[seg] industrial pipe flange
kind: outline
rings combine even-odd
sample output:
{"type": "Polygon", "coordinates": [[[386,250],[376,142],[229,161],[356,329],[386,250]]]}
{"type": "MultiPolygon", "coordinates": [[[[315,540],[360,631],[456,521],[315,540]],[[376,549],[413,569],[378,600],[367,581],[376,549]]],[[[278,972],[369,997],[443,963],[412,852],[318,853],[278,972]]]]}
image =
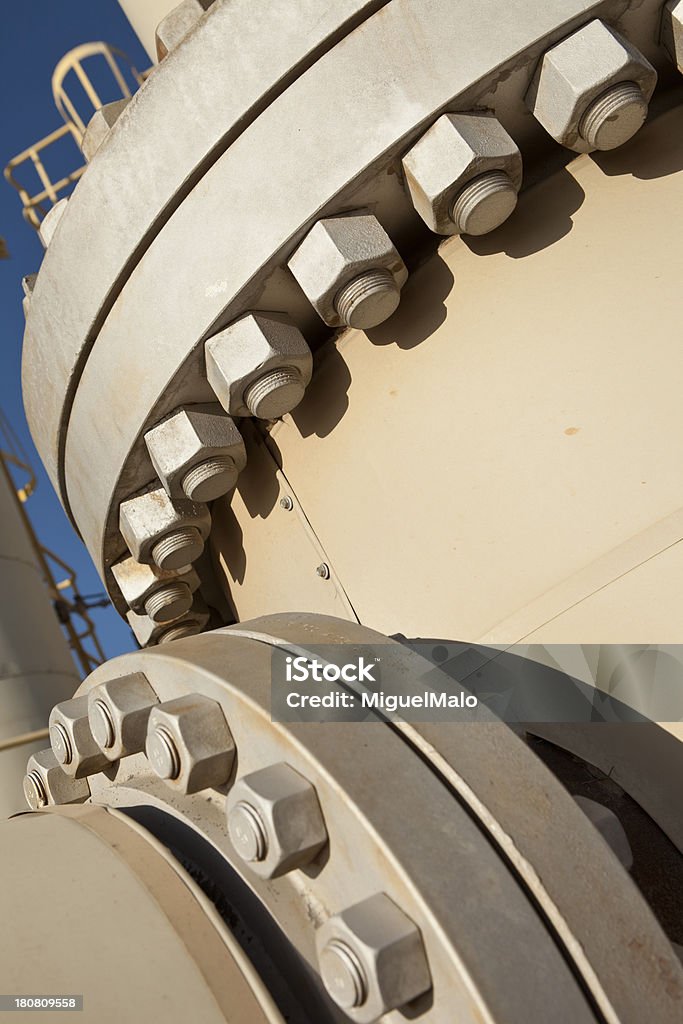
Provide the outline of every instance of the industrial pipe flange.
{"type": "Polygon", "coordinates": [[[76,699],[94,706],[104,693],[124,693],[128,680],[147,695],[133,701],[137,713],[156,698],[147,721],[147,755],[134,749],[111,769],[88,776],[92,803],[123,808],[173,850],[252,936],[268,935],[272,960],[319,1005],[313,1019],[365,1021],[410,1019],[442,1023],[485,1020],[523,1024],[545,1018],[549,1005],[560,1024],[638,1021],[649,1011],[663,1024],[677,1020],[683,976],[674,952],[622,866],[572,798],[517,736],[499,721],[427,726],[393,722],[273,723],[270,714],[270,676],[274,649],[311,658],[322,647],[343,643],[345,651],[381,652],[383,680],[411,681],[431,666],[409,649],[363,627],[320,616],[272,616],[117,659],[97,669],[80,687],[76,699]],[[179,780],[199,771],[196,787],[172,784],[176,767],[179,780]]]}
{"type": "MultiPolygon", "coordinates": [[[[124,244],[115,218],[98,218],[103,239],[111,228],[118,257],[97,262],[98,288],[69,297],[73,251],[96,207],[90,185],[113,171],[136,137],[155,133],[163,97],[185,73],[184,52],[205,65],[197,48],[204,39],[211,59],[219,40],[239,17],[248,17],[240,5],[213,4],[190,34],[166,58],[139,95],[123,111],[84,176],[56,230],[30,304],[24,371],[29,414],[38,446],[121,612],[125,610],[111,578],[109,566],[123,554],[116,516],[118,504],[147,484],[154,471],[143,439],[180,406],[216,401],[205,372],[204,343],[244,316],[275,311],[290,318],[311,345],[325,336],[317,317],[287,265],[320,224],[363,210],[372,218],[368,239],[383,234],[408,265],[430,243],[401,174],[401,161],[444,112],[484,111],[496,119],[532,168],[552,147],[528,113],[526,95],[543,53],[599,15],[606,25],[617,21],[619,33],[655,69],[667,61],[665,50],[654,42],[655,5],[628,8],[570,0],[531,9],[522,4],[510,18],[501,18],[497,2],[471,19],[468,3],[433,2],[416,12],[409,0],[394,0],[380,8],[358,4],[353,14],[340,4],[336,34],[328,33],[308,64],[296,63],[287,81],[265,95],[230,129],[215,127],[211,156],[201,159],[193,148],[192,189],[180,185],[173,198],[140,201],[124,244]],[[56,385],[48,407],[33,405],[34,381],[47,362],[56,385]],[[101,403],[103,382],[113,417],[106,429],[93,429],[93,401],[101,403]],[[61,352],[54,356],[54,302],[64,310],[61,352]],[[327,95],[345,96],[344,106],[322,117],[320,103],[327,95]],[[170,271],[183,253],[183,286],[170,271]],[[138,376],[132,399],[124,380],[133,372],[138,376]],[[140,352],[155,353],[140,376],[140,352]],[[88,472],[95,459],[102,470],[96,479],[88,472]],[[127,366],[125,352],[135,352],[136,367],[127,366]],[[291,144],[290,124],[298,124],[296,145],[291,144]],[[487,33],[479,32],[479,20],[486,17],[487,33]]],[[[343,280],[334,299],[340,321],[375,322],[393,309],[400,284],[377,249],[377,262],[343,280]]],[[[495,167],[485,182],[472,178],[450,208],[462,230],[491,226],[513,206],[519,169],[504,181],[495,167]]],[[[154,160],[165,161],[164,142],[156,145],[154,160]]],[[[285,392],[294,382],[283,374],[278,384],[285,392]]],[[[317,293],[326,296],[330,286],[324,282],[317,293]]],[[[313,304],[320,301],[306,283],[313,304]]]]}

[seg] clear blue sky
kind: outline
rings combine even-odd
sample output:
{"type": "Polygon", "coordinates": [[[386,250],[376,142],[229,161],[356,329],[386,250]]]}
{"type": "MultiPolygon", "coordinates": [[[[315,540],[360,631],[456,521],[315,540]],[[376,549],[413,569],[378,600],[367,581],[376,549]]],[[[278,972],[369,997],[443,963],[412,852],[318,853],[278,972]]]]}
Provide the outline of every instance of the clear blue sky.
{"type": "MultiPolygon", "coordinates": [[[[140,71],[151,63],[116,0],[25,0],[2,3],[0,26],[0,169],[8,160],[64,123],[52,100],[51,75],[56,64],[66,51],[84,42],[102,41],[115,45],[128,54],[140,71]]],[[[23,221],[18,193],[0,178],[0,236],[6,240],[11,258],[0,262],[0,405],[30,456],[38,478],[38,487],[27,507],[41,542],[56,552],[77,570],[80,591],[87,595],[103,588],[88,554],[64,514],[32,444],[23,411],[20,382],[21,345],[24,325],[21,284],[22,276],[39,270],[43,249],[33,229],[23,221]]],[[[111,607],[92,612],[107,656],[112,656],[135,646],[127,625],[111,607]]]]}

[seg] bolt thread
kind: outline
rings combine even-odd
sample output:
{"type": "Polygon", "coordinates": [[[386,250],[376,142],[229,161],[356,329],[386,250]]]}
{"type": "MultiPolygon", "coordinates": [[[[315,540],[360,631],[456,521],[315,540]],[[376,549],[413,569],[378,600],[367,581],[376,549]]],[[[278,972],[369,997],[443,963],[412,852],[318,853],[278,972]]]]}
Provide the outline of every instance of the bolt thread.
{"type": "Polygon", "coordinates": [[[148,616],[154,621],[166,621],[177,617],[187,611],[191,603],[192,598],[190,590],[186,583],[179,581],[166,584],[154,591],[145,601],[145,610],[148,616]],[[175,611],[168,615],[164,614],[180,602],[187,605],[181,612],[175,611]]]}
{"type": "MultiPolygon", "coordinates": [[[[517,191],[511,179],[505,172],[499,170],[487,172],[475,178],[464,186],[456,196],[452,204],[450,216],[457,229],[458,233],[467,233],[468,222],[479,206],[497,195],[509,195],[516,203],[517,191]]],[[[492,230],[503,221],[499,220],[497,224],[493,222],[486,230],[492,230]]],[[[510,214],[506,213],[504,219],[510,214]]]]}
{"type": "Polygon", "coordinates": [[[213,457],[192,467],[183,477],[181,485],[184,493],[190,500],[197,501],[213,500],[223,494],[231,488],[237,476],[237,471],[234,462],[228,455],[213,457]],[[213,481],[215,486],[210,487],[213,481]]]}
{"type": "Polygon", "coordinates": [[[352,326],[354,312],[360,304],[374,296],[378,296],[383,293],[393,293],[398,297],[399,289],[391,273],[386,268],[376,268],[364,272],[343,286],[336,295],[334,303],[337,313],[344,324],[352,326]]]}
{"type": "MultiPolygon", "coordinates": [[[[264,418],[274,418],[283,415],[296,405],[302,396],[305,388],[301,375],[298,369],[292,366],[283,366],[269,371],[251,383],[246,389],[243,398],[244,402],[251,415],[259,417],[259,407],[277,390],[294,388],[299,396],[295,402],[286,402],[287,408],[280,408],[273,415],[264,418]]],[[[272,406],[272,401],[267,404],[272,406]]]]}
{"type": "Polygon", "coordinates": [[[180,756],[174,739],[170,732],[163,726],[158,726],[155,731],[157,737],[168,756],[168,771],[163,773],[163,777],[173,780],[179,777],[180,771],[180,756]]]}
{"type": "Polygon", "coordinates": [[[51,747],[59,764],[70,764],[72,760],[73,754],[70,738],[66,730],[62,724],[57,721],[50,729],[50,737],[51,747]]]}
{"type": "Polygon", "coordinates": [[[157,566],[162,569],[173,569],[189,564],[197,557],[196,548],[201,549],[203,545],[198,529],[193,526],[179,528],[169,533],[156,542],[152,550],[152,559],[157,566]]]}
{"type": "Polygon", "coordinates": [[[614,148],[635,134],[647,115],[647,102],[639,86],[634,82],[622,82],[609,88],[592,102],[582,116],[578,128],[579,134],[591,148],[606,148],[599,145],[599,134],[606,122],[617,117],[629,107],[635,110],[640,109],[642,116],[639,124],[637,118],[633,120],[627,134],[608,148],[614,148]]]}
{"type": "MultiPolygon", "coordinates": [[[[47,792],[42,778],[37,770],[33,770],[26,776],[26,782],[32,785],[35,795],[35,801],[31,800],[27,792],[26,794],[28,803],[33,808],[35,802],[35,809],[45,806],[48,801],[47,792]]],[[[25,784],[25,792],[28,787],[25,784]]]]}
{"type": "Polygon", "coordinates": [[[109,708],[104,701],[99,699],[94,702],[94,707],[99,714],[101,720],[94,719],[94,726],[91,730],[96,740],[103,749],[108,749],[113,746],[115,737],[115,732],[113,719],[109,708]]]}
{"type": "Polygon", "coordinates": [[[234,807],[231,814],[233,826],[236,818],[240,815],[250,831],[250,837],[253,841],[253,848],[246,859],[252,862],[262,862],[266,857],[268,846],[268,840],[262,819],[257,810],[245,801],[239,801],[234,807]]]}
{"type": "Polygon", "coordinates": [[[160,635],[157,642],[159,644],[164,644],[179,639],[195,635],[201,632],[201,626],[199,622],[195,620],[186,620],[188,621],[172,626],[160,635]]]}
{"type": "Polygon", "coordinates": [[[346,994],[346,998],[339,1000],[338,995],[334,990],[328,990],[337,1003],[347,1010],[362,1006],[367,998],[367,983],[364,970],[360,961],[354,950],[343,940],[334,938],[330,940],[325,949],[328,954],[332,954],[341,964],[351,989],[346,994]]]}

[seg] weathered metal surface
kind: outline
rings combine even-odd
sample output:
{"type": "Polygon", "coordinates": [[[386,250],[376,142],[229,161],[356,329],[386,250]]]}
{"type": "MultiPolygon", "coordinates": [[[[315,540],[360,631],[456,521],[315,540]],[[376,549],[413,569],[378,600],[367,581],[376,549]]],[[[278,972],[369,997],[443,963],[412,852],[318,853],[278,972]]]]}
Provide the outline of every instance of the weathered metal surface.
{"type": "MultiPolygon", "coordinates": [[[[651,1013],[658,1021],[676,1023],[683,1004],[683,972],[669,943],[627,873],[617,869],[617,859],[563,787],[544,767],[507,726],[491,717],[491,722],[399,724],[396,731],[419,753],[468,808],[538,902],[557,938],[609,1024],[636,1024],[651,1013]]],[[[332,642],[367,643],[372,632],[363,627],[316,617],[291,615],[271,617],[245,624],[245,632],[266,642],[284,642],[304,648],[332,642]]],[[[236,626],[225,632],[240,634],[241,627],[236,626]]]]}
{"type": "Polygon", "coordinates": [[[381,0],[302,0],[296,4],[283,0],[255,6],[251,0],[218,0],[196,31],[165,59],[127,106],[72,197],[68,220],[44,265],[26,338],[23,369],[28,419],[53,483],[60,489],[59,449],[82,364],[121,286],[157,232],[217,156],[243,133],[256,116],[343,35],[383,5],[381,0]],[[46,376],[54,382],[48,394],[41,386],[46,376]],[[65,266],[73,287],[68,287],[64,275],[65,266]]]}
{"type": "MultiPolygon", "coordinates": [[[[162,809],[187,823],[214,846],[234,868],[287,935],[303,960],[315,966],[314,929],[332,914],[378,892],[385,892],[419,928],[424,939],[434,994],[414,1005],[422,1020],[440,1022],[504,1019],[525,1024],[541,1015],[551,999],[561,1022],[594,1021],[594,1016],[539,916],[490,844],[436,775],[389,726],[354,723],[280,726],[271,724],[269,678],[271,651],[268,641],[251,639],[241,630],[227,629],[119,659],[93,673],[81,691],[123,672],[143,671],[163,702],[192,690],[220,703],[235,742],[240,775],[284,761],[314,786],[329,832],[329,843],[315,867],[263,881],[247,869],[226,835],[225,786],[189,797],[179,794],[155,777],[143,755],[134,755],[121,761],[114,780],[101,775],[90,781],[95,802],[162,809]]],[[[358,626],[354,636],[384,642],[385,670],[410,676],[415,655],[358,626]]],[[[308,618],[308,638],[330,643],[350,636],[336,620],[308,618]]],[[[250,624],[257,634],[269,626],[266,620],[250,624]]],[[[537,763],[518,740],[511,737],[524,756],[537,763]]],[[[592,827],[572,803],[579,819],[593,835],[592,827]]]]}
{"type": "MultiPolygon", "coordinates": [[[[67,448],[69,488],[82,532],[94,556],[108,562],[108,549],[116,544],[116,532],[102,533],[113,488],[124,490],[143,482],[149,461],[138,440],[148,418],[165,414],[169,401],[209,399],[199,353],[188,359],[188,338],[198,340],[241,312],[258,293],[260,305],[307,317],[290,279],[275,271],[270,287],[264,287],[268,274],[295,246],[310,223],[311,211],[328,212],[329,204],[372,207],[398,245],[404,233],[417,230],[417,217],[389,158],[409,144],[428,122],[460,92],[459,102],[510,106],[507,120],[522,141],[538,132],[522,102],[534,64],[549,39],[544,23],[519,24],[510,35],[503,20],[494,41],[505,70],[484,71],[492,59],[490,46],[479,52],[459,20],[459,9],[449,5],[442,18],[426,18],[417,37],[411,19],[395,2],[341,42],[279,96],[211,168],[160,233],[127,282],[88,359],[72,411],[67,448]],[[126,385],[131,375],[121,358],[123,340],[133,333],[155,339],[146,373],[137,375],[134,395],[126,385]],[[320,119],[315,105],[336,80],[338,91],[351,91],[346,119],[320,119]],[[117,421],[105,431],[93,426],[92,406],[95,384],[101,401],[102,381],[106,381],[117,421]],[[411,53],[417,67],[431,67],[428,81],[415,74],[412,63],[395,72],[373,58],[377,52],[390,55],[399,50],[411,53]],[[262,156],[293,120],[301,126],[296,147],[283,142],[276,170],[262,156]],[[103,471],[95,487],[84,488],[85,469],[96,458],[103,471]],[[181,250],[185,255],[182,287],[168,275],[181,250]],[[232,195],[235,215],[225,220],[225,196],[232,195]],[[347,70],[350,63],[363,69],[349,86],[347,70]],[[504,58],[505,51],[526,47],[524,57],[504,58]],[[453,38],[462,49],[462,60],[455,60],[453,38]],[[286,205],[279,201],[283,192],[293,197],[286,205]],[[119,411],[124,392],[128,400],[119,411]],[[169,288],[161,298],[159,288],[169,288]]],[[[553,39],[567,29],[567,24],[548,31],[553,39]]],[[[555,8],[544,8],[543,18],[558,17],[555,8]]]]}

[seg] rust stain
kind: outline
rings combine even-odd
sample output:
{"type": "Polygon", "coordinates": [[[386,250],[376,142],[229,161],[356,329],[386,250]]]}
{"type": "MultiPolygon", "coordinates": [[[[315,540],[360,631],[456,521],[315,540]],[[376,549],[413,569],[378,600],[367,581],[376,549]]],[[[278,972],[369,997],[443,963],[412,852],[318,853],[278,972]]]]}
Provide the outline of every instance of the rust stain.
{"type": "Polygon", "coordinates": [[[564,434],[568,436],[572,436],[578,433],[580,429],[579,427],[569,427],[564,430],[564,434]]]}

